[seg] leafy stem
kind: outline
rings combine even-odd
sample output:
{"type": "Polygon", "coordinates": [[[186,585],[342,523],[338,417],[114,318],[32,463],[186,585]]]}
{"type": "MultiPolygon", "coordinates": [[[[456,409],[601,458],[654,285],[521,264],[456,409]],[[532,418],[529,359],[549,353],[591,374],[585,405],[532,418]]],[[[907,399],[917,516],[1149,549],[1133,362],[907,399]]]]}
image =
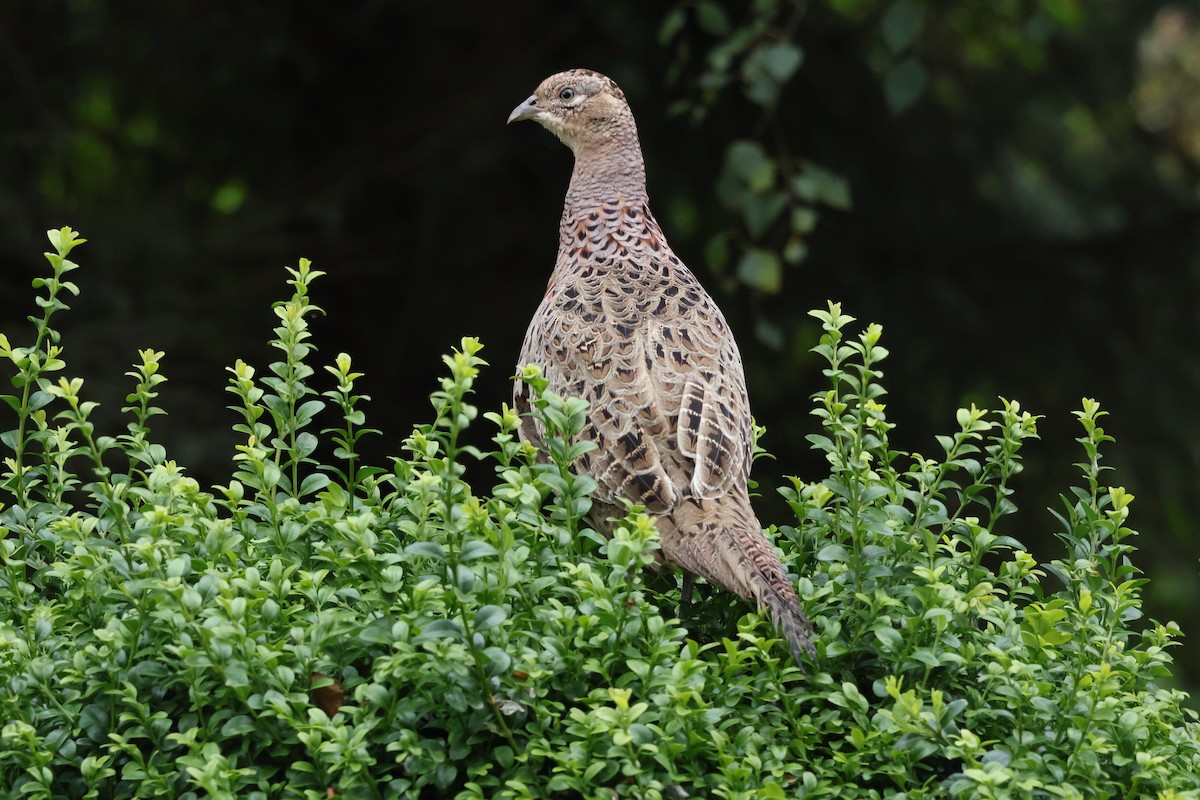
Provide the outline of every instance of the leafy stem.
{"type": "Polygon", "coordinates": [[[45,297],[35,297],[35,302],[42,310],[41,316],[30,315],[27,319],[35,324],[35,341],[31,347],[11,347],[7,338],[0,333],[0,355],[13,363],[17,371],[10,381],[20,395],[0,395],[1,399],[17,414],[17,428],[0,434],[0,440],[14,452],[5,484],[13,494],[18,506],[25,506],[29,500],[29,491],[32,487],[26,463],[26,455],[33,438],[29,434],[29,423],[33,414],[49,402],[47,374],[64,369],[65,363],[61,358],[62,349],[58,344],[61,335],[50,325],[53,315],[70,307],[61,299],[64,292],[73,296],[80,294],[77,285],[63,277],[79,266],[68,258],[72,250],[87,241],[69,227],[47,231],[47,236],[55,251],[43,253],[53,270],[50,276],[32,281],[34,289],[44,289],[45,297]]]}

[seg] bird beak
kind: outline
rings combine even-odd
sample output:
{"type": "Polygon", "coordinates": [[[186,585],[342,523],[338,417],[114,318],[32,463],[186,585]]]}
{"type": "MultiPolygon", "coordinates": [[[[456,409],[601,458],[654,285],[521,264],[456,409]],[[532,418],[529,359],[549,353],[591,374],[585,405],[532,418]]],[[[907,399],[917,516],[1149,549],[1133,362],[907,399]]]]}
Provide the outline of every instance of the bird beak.
{"type": "Polygon", "coordinates": [[[537,94],[531,96],[513,109],[507,120],[508,125],[516,121],[528,119],[544,111],[537,104],[537,94]]]}

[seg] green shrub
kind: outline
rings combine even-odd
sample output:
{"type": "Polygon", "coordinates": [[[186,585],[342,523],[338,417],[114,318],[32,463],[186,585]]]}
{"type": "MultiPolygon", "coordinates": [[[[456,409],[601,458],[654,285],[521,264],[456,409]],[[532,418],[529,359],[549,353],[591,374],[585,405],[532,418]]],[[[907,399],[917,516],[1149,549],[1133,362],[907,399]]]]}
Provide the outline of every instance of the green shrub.
{"type": "Polygon", "coordinates": [[[586,404],[550,394],[536,373],[526,373],[551,440],[542,458],[514,436],[519,419],[509,407],[484,415],[493,433],[486,452],[464,436],[478,414],[467,398],[482,362],[477,341],[464,339],[433,398],[434,421],[414,429],[388,468],[361,464],[356,447],[369,430],[349,355],[317,372],[308,329],[310,283],[320,275],[306,260],[290,271],[291,298],[275,305],[277,361],[261,376],[241,361],[230,369],[229,389],[241,436],[228,484],[204,490],[152,438],[162,354],[146,349],[132,370],[126,433],[98,436],[79,380],[56,377],[66,368],[52,318],[78,290],[66,278],[78,237],[66,228],[50,232],[52,276],[40,280],[34,344],[16,348],[0,336],[0,354],[13,368],[2,480],[7,504],[0,518],[0,795],[27,798],[363,797],[1068,798],[1121,797],[1200,798],[1198,727],[1180,692],[1165,689],[1175,625],[1138,627],[1140,577],[1130,562],[1129,493],[1103,483],[1101,410],[1088,400],[1081,411],[1082,477],[1057,514],[1066,556],[1042,566],[996,526],[1014,510],[1009,485],[1037,419],[1006,400],[998,411],[963,409],[935,459],[892,451],[882,398],[878,325],[850,339],[838,305],[819,312],[829,388],[815,397],[821,432],[810,438],[831,464],[828,477],[783,488],[798,522],[774,531],[818,630],[820,661],[802,673],[762,618],[721,593],[678,621],[676,584],[647,570],[658,542],[652,521],[633,507],[608,540],[586,527],[591,480],[571,473],[586,404]],[[464,480],[466,465],[478,459],[495,468],[495,486],[480,494],[464,480]],[[317,460],[322,440],[333,447],[330,464],[317,460]]]}

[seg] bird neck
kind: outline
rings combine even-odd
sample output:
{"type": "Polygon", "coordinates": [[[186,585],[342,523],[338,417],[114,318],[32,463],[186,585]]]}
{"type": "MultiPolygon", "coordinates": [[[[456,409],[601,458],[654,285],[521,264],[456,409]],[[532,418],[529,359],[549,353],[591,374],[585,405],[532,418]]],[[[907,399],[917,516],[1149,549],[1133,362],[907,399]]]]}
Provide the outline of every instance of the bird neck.
{"type": "Polygon", "coordinates": [[[620,198],[625,206],[643,208],[647,201],[645,166],[636,133],[626,133],[576,148],[574,169],[565,200],[565,211],[577,217],[584,217],[593,210],[609,205],[620,198]]]}

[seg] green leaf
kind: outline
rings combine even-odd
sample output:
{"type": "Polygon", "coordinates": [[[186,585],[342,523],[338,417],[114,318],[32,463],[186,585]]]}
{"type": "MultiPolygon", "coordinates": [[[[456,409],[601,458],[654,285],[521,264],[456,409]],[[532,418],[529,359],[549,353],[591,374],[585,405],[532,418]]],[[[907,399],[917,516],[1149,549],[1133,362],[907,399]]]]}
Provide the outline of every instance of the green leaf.
{"type": "Polygon", "coordinates": [[[777,100],[784,84],[792,77],[803,61],[803,51],[792,43],[784,41],[760,45],[750,52],[742,64],[742,77],[747,98],[760,105],[767,106],[773,105],[777,100]]]}
{"type": "Polygon", "coordinates": [[[229,719],[221,728],[221,735],[233,738],[240,737],[256,729],[257,725],[248,715],[240,714],[229,719]]]}
{"type": "Polygon", "coordinates": [[[1072,637],[1070,633],[1056,628],[1059,623],[1066,621],[1068,614],[1066,610],[1053,604],[1061,602],[1055,599],[1048,608],[1031,607],[1026,609],[1021,628],[1021,636],[1026,645],[1033,648],[1040,648],[1046,646],[1058,646],[1069,642],[1072,637]]]}
{"type": "Polygon", "coordinates": [[[831,171],[812,164],[806,164],[800,174],[793,179],[791,188],[797,198],[809,203],[820,203],[839,210],[851,209],[852,203],[849,185],[845,178],[831,171]]]}
{"type": "Polygon", "coordinates": [[[722,271],[729,260],[729,236],[724,233],[717,233],[710,237],[704,249],[705,262],[712,271],[722,271]]]}
{"type": "Polygon", "coordinates": [[[759,786],[755,791],[755,796],[764,800],[785,800],[788,796],[787,792],[776,782],[768,781],[759,786]]]}
{"type": "Polygon", "coordinates": [[[815,210],[806,206],[799,206],[792,212],[790,224],[793,231],[799,234],[809,234],[815,227],[817,222],[818,216],[815,210]]]}
{"type": "Polygon", "coordinates": [[[488,658],[492,665],[494,673],[502,673],[510,671],[513,659],[509,654],[499,647],[492,646],[485,649],[484,653],[488,658]]]}
{"type": "Polygon", "coordinates": [[[778,293],[782,286],[782,267],[779,257],[773,252],[758,248],[746,251],[739,262],[737,273],[740,280],[747,285],[760,291],[771,294],[778,293]]]}
{"type": "Polygon", "coordinates": [[[677,6],[670,9],[663,19],[658,32],[658,41],[661,47],[670,44],[676,37],[684,25],[686,20],[684,9],[677,6]]]}
{"type": "Polygon", "coordinates": [[[721,38],[727,37],[731,30],[731,24],[725,11],[718,3],[704,0],[696,5],[697,21],[702,30],[714,36],[721,38]]]}
{"type": "Polygon", "coordinates": [[[497,550],[488,542],[480,540],[471,540],[464,544],[460,553],[459,560],[465,563],[484,557],[493,557],[497,555],[497,550]]]}
{"type": "Polygon", "coordinates": [[[281,468],[272,461],[263,462],[263,472],[261,489],[268,491],[278,486],[282,477],[281,468]]]}
{"type": "Polygon", "coordinates": [[[928,81],[928,72],[916,58],[909,57],[891,67],[885,75],[883,88],[886,102],[893,114],[900,114],[914,104],[924,92],[928,81]]]}
{"type": "Polygon", "coordinates": [[[881,28],[885,44],[894,55],[898,55],[910,47],[922,30],[924,22],[924,10],[909,0],[896,0],[888,8],[881,21],[881,28]]]}
{"type": "Polygon", "coordinates": [[[750,236],[754,239],[759,239],[780,215],[788,203],[788,196],[782,191],[775,190],[762,193],[752,193],[746,196],[743,205],[743,216],[750,236]]]}
{"type": "Polygon", "coordinates": [[[929,667],[934,668],[941,666],[941,661],[935,653],[929,648],[917,648],[912,655],[914,659],[921,662],[929,667]]]}
{"type": "Polygon", "coordinates": [[[832,543],[826,545],[817,553],[816,557],[818,561],[827,562],[845,562],[849,560],[849,553],[843,545],[832,543]]]}
{"type": "Polygon", "coordinates": [[[1039,7],[1061,24],[1067,27],[1073,27],[1079,24],[1085,17],[1085,5],[1075,0],[1042,0],[1039,7]]]}
{"type": "Polygon", "coordinates": [[[456,621],[449,619],[434,619],[426,624],[414,638],[414,642],[418,643],[434,639],[440,639],[457,638],[462,636],[462,628],[456,621]]]}
{"type": "Polygon", "coordinates": [[[53,401],[54,395],[46,391],[38,390],[31,394],[29,400],[29,410],[34,411],[43,408],[53,401]]]}
{"type": "Polygon", "coordinates": [[[232,180],[225,183],[214,192],[210,201],[211,207],[216,211],[223,214],[231,214],[240,209],[245,200],[247,193],[244,183],[238,180],[232,180]]]}
{"type": "Polygon", "coordinates": [[[803,50],[789,41],[778,41],[766,47],[759,47],[756,53],[762,53],[762,63],[767,72],[780,83],[784,83],[791,78],[801,65],[803,61],[803,50]]]}
{"type": "Polygon", "coordinates": [[[503,607],[496,605],[485,605],[476,612],[473,622],[473,629],[477,632],[484,632],[496,627],[506,618],[507,614],[503,607]]]}
{"type": "Polygon", "coordinates": [[[760,143],[748,140],[739,140],[730,144],[726,152],[726,164],[730,171],[753,191],[765,191],[775,182],[775,162],[767,156],[766,151],[760,143]]]}
{"type": "Polygon", "coordinates": [[[900,632],[890,627],[875,627],[872,632],[882,645],[885,650],[889,652],[897,652],[903,647],[903,639],[900,632]]]}
{"type": "Polygon", "coordinates": [[[445,550],[441,546],[434,542],[415,542],[404,548],[404,552],[409,555],[413,556],[429,558],[440,561],[446,558],[445,550]]]}
{"type": "Polygon", "coordinates": [[[295,422],[297,428],[303,427],[309,423],[316,414],[323,410],[326,404],[322,401],[313,399],[305,402],[296,409],[295,422]]]}
{"type": "Polygon", "coordinates": [[[780,325],[765,317],[761,317],[756,321],[754,330],[757,338],[770,348],[777,351],[782,350],[786,340],[786,336],[783,329],[780,325]]]}
{"type": "Polygon", "coordinates": [[[331,481],[330,477],[324,473],[315,473],[309,475],[303,479],[298,495],[302,497],[308,496],[321,490],[330,485],[331,481]]]}
{"type": "Polygon", "coordinates": [[[463,594],[468,594],[473,591],[476,581],[476,574],[467,566],[461,563],[456,566],[455,575],[455,581],[458,588],[463,594]]]}
{"type": "Polygon", "coordinates": [[[304,432],[297,435],[296,440],[294,456],[295,460],[301,460],[305,459],[313,453],[317,449],[319,442],[316,436],[308,432],[304,432]]]}
{"type": "Polygon", "coordinates": [[[792,237],[785,245],[782,254],[784,261],[790,265],[796,265],[804,261],[808,253],[808,248],[804,241],[796,237],[792,237]]]}

